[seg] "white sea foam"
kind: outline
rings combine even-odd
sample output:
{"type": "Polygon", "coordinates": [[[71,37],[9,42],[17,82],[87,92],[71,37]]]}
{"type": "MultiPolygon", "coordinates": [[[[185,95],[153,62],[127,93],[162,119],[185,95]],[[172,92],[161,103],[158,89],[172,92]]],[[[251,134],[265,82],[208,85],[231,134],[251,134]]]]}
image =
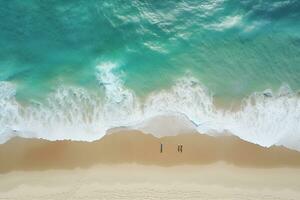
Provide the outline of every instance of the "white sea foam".
{"type": "Polygon", "coordinates": [[[226,29],[232,28],[241,24],[242,18],[244,18],[240,15],[235,15],[237,16],[228,16],[222,19],[220,22],[207,25],[203,26],[206,28],[211,29],[218,31],[222,31],[226,29]]]}
{"type": "Polygon", "coordinates": [[[95,67],[100,86],[104,91],[104,95],[99,92],[91,93],[82,88],[62,87],[48,97],[45,102],[28,105],[22,105],[15,98],[16,90],[13,84],[6,82],[0,82],[0,141],[3,143],[13,136],[45,138],[51,140],[66,139],[92,141],[100,138],[110,129],[124,126],[138,129],[158,136],[171,135],[190,130],[196,130],[201,133],[217,135],[229,132],[245,140],[265,146],[282,145],[295,149],[300,150],[300,98],[298,94],[293,92],[286,86],[281,87],[279,91],[274,93],[270,90],[253,94],[243,101],[241,108],[237,111],[217,109],[213,103],[213,97],[205,87],[196,79],[190,76],[179,79],[172,88],[150,94],[145,101],[141,101],[134,92],[124,86],[117,63],[106,62],[95,67]],[[164,124],[159,125],[158,121],[164,121],[164,124]],[[171,126],[175,121],[177,127],[171,126]],[[164,115],[170,118],[162,119],[164,115]],[[178,123],[179,119],[183,124],[178,123]]]}

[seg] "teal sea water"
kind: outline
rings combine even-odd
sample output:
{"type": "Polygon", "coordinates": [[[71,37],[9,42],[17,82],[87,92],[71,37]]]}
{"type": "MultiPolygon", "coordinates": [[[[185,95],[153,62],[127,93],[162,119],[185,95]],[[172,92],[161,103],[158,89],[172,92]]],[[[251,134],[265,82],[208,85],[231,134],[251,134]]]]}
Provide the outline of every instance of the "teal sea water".
{"type": "Polygon", "coordinates": [[[214,134],[231,133],[241,138],[264,146],[281,145],[300,150],[300,0],[243,0],[239,1],[221,0],[150,1],[146,0],[123,1],[115,0],[108,1],[94,0],[87,1],[79,0],[75,1],[11,0],[0,2],[0,141],[4,142],[13,136],[46,138],[52,140],[60,139],[93,140],[102,137],[108,129],[121,126],[140,127],[147,120],[160,116],[176,116],[189,120],[200,133],[214,134]]]}

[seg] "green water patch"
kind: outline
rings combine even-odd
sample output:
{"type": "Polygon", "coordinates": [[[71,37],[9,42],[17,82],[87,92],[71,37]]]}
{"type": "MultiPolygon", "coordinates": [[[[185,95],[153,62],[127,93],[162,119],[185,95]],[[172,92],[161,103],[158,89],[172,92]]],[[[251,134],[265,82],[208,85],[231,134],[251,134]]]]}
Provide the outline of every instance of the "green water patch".
{"type": "Polygon", "coordinates": [[[228,102],[242,99],[256,91],[260,91],[270,88],[276,90],[285,82],[296,91],[300,89],[300,41],[299,12],[299,2],[291,1],[284,4],[279,1],[243,1],[236,3],[224,1],[177,1],[173,2],[159,1],[155,2],[141,1],[126,2],[118,1],[103,2],[99,1],[29,1],[25,3],[21,1],[13,0],[5,3],[0,3],[0,81],[9,81],[17,84],[17,97],[19,101],[42,100],[50,93],[62,86],[71,86],[84,88],[91,91],[100,89],[96,66],[104,62],[118,63],[119,67],[113,73],[122,80],[126,88],[133,90],[141,98],[147,97],[150,93],[169,88],[180,78],[188,74],[198,79],[217,98],[221,101],[228,102]]]}

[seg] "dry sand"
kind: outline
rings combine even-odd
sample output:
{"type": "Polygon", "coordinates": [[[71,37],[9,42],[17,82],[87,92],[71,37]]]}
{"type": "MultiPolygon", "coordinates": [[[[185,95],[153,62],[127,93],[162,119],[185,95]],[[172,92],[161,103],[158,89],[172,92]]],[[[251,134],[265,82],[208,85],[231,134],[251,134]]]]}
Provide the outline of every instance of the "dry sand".
{"type": "Polygon", "coordinates": [[[123,132],[108,135],[98,141],[92,142],[50,141],[34,139],[26,139],[16,138],[0,146],[0,199],[150,199],[295,199],[300,199],[300,153],[281,147],[264,148],[241,140],[235,137],[227,136],[214,138],[209,136],[197,134],[188,134],[162,138],[158,138],[135,131],[123,132]],[[177,144],[183,144],[183,153],[177,153],[177,144]],[[164,143],[164,153],[159,153],[160,143],[164,143]]]}
{"type": "Polygon", "coordinates": [[[15,172],[0,175],[0,199],[29,199],[27,200],[39,199],[131,199],[211,199],[262,200],[285,200],[289,199],[300,200],[300,169],[281,168],[271,169],[241,168],[221,163],[216,163],[211,165],[203,165],[199,166],[195,165],[166,167],[154,166],[145,166],[133,164],[111,165],[107,165],[95,166],[88,169],[58,170],[15,172]]]}

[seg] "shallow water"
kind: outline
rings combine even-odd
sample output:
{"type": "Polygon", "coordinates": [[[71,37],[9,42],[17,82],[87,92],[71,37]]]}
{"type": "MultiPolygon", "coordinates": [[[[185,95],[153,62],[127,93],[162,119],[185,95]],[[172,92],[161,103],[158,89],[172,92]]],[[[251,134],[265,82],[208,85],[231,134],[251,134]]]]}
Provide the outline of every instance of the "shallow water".
{"type": "Polygon", "coordinates": [[[53,140],[58,139],[93,140],[102,137],[108,129],[120,126],[138,126],[147,119],[163,115],[171,115],[190,120],[199,132],[210,134],[229,132],[249,141],[265,146],[280,144],[296,149],[300,149],[300,102],[299,98],[300,78],[300,4],[297,0],[284,1],[244,1],[234,2],[226,0],[153,2],[147,1],[95,1],[26,1],[13,0],[0,3],[0,118],[0,140],[4,142],[15,134],[25,137],[39,137],[53,140]]]}

